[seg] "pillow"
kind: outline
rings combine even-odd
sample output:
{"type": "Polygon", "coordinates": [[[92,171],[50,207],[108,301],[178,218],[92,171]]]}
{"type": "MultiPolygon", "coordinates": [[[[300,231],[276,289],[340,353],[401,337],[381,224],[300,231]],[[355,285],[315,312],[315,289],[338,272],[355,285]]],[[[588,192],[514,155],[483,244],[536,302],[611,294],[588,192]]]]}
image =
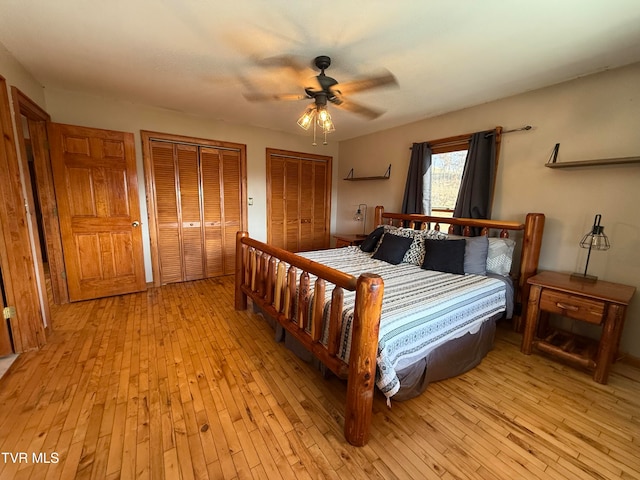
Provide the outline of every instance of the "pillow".
{"type": "Polygon", "coordinates": [[[424,244],[424,238],[441,239],[445,239],[447,235],[435,230],[417,230],[409,228],[398,228],[387,232],[395,235],[410,238],[413,240],[403,259],[403,263],[408,263],[421,266],[424,260],[425,251],[424,244]]]}
{"type": "Polygon", "coordinates": [[[456,274],[464,274],[464,258],[466,242],[465,239],[456,239],[445,241],[430,239],[425,239],[425,256],[422,268],[424,269],[456,274]]]}
{"type": "MultiPolygon", "coordinates": [[[[385,224],[383,225],[379,225],[377,228],[383,227],[383,234],[389,233],[398,229],[399,228],[391,225],[385,224]]],[[[382,239],[382,235],[381,237],[379,237],[378,241],[373,251],[375,253],[379,247],[381,243],[382,239]]]]}
{"type": "Polygon", "coordinates": [[[413,240],[410,238],[384,233],[380,244],[377,249],[372,258],[384,261],[396,265],[401,263],[407,250],[408,250],[413,240]]]}
{"type": "Polygon", "coordinates": [[[515,241],[507,238],[492,238],[489,239],[486,267],[487,273],[492,273],[504,276],[508,276],[511,269],[513,253],[514,253],[515,241]]]}
{"type": "Polygon", "coordinates": [[[487,261],[489,242],[488,237],[484,235],[473,237],[464,237],[456,235],[449,235],[447,239],[464,239],[466,243],[465,247],[464,264],[464,272],[467,274],[471,274],[486,275],[487,271],[487,261]]]}
{"type": "Polygon", "coordinates": [[[377,245],[384,232],[384,226],[379,226],[368,235],[363,241],[360,246],[360,249],[364,252],[372,252],[377,245]]]}

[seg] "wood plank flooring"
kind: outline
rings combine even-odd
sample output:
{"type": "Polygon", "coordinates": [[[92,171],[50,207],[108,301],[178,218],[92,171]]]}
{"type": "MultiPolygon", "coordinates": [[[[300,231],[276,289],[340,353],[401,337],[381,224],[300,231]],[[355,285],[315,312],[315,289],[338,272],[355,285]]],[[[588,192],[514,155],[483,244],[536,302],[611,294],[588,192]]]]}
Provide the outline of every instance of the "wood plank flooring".
{"type": "Polygon", "coordinates": [[[431,385],[420,398],[387,406],[382,395],[377,392],[370,444],[359,449],[344,442],[342,431],[345,384],[335,378],[327,380],[274,340],[271,328],[257,314],[233,311],[233,278],[223,278],[151,288],[147,292],[53,307],[54,331],[43,350],[22,354],[0,382],[0,479],[191,479],[195,478],[254,479],[437,479],[640,479],[640,370],[619,363],[614,366],[608,385],[595,384],[589,375],[538,355],[526,356],[519,353],[519,336],[500,328],[495,347],[477,368],[459,377],[431,385]]]}

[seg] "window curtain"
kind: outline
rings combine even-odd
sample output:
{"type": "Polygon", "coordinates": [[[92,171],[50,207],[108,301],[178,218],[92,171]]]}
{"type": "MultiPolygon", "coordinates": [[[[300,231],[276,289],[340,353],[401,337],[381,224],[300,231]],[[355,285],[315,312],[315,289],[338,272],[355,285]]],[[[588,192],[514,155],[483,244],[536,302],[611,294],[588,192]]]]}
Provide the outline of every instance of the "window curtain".
{"type": "Polygon", "coordinates": [[[402,207],[402,213],[415,214],[430,214],[431,210],[431,171],[430,173],[432,151],[430,145],[426,142],[421,143],[414,143],[411,149],[411,156],[405,189],[402,207]],[[425,185],[427,188],[427,195],[423,195],[425,185]]]}
{"type": "Polygon", "coordinates": [[[486,219],[490,217],[490,212],[496,165],[497,130],[478,132],[471,135],[469,143],[469,147],[453,216],[456,217],[486,219]]]}

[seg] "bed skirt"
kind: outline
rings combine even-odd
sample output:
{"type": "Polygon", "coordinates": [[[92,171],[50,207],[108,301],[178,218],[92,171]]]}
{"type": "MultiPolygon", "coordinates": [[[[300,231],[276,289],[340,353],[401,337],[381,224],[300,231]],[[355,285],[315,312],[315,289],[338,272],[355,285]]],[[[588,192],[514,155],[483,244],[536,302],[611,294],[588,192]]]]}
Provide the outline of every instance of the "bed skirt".
{"type": "MultiPolygon", "coordinates": [[[[497,321],[503,317],[505,313],[498,313],[494,317],[484,322],[477,332],[463,335],[435,348],[419,361],[397,372],[400,380],[400,390],[390,399],[394,401],[404,401],[415,397],[424,392],[430,383],[460,375],[476,367],[493,347],[497,321]]],[[[276,321],[254,304],[253,308],[254,312],[260,314],[274,329],[274,338],[275,342],[281,342],[298,357],[324,373],[329,373],[328,369],[305,348],[276,321]]]]}

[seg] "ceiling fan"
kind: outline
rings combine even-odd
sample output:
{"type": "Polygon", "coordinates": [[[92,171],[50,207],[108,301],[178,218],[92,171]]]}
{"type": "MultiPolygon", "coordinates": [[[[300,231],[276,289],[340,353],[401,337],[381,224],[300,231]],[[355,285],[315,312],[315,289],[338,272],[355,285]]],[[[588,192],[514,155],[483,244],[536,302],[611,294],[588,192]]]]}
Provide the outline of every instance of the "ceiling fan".
{"type": "MultiPolygon", "coordinates": [[[[306,130],[312,125],[317,125],[312,121],[317,118],[317,122],[325,135],[325,145],[326,143],[326,134],[335,130],[329,113],[326,109],[328,102],[344,110],[372,119],[379,117],[384,112],[352,101],[346,97],[352,94],[388,85],[397,85],[397,79],[389,72],[363,78],[344,83],[340,83],[335,79],[326,75],[325,71],[332,64],[329,56],[322,55],[315,58],[313,63],[320,72],[316,77],[313,85],[304,86],[304,94],[280,94],[253,92],[244,95],[247,100],[254,101],[284,100],[289,101],[312,99],[313,103],[309,106],[298,120],[298,124],[306,130]]],[[[264,61],[265,66],[283,66],[291,68],[300,76],[304,69],[292,57],[284,56],[264,61]]]]}

